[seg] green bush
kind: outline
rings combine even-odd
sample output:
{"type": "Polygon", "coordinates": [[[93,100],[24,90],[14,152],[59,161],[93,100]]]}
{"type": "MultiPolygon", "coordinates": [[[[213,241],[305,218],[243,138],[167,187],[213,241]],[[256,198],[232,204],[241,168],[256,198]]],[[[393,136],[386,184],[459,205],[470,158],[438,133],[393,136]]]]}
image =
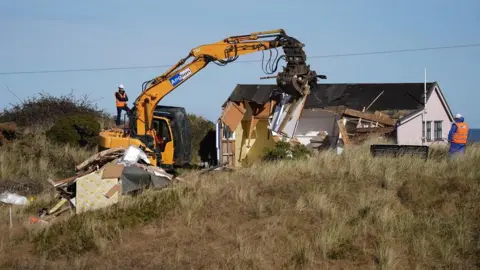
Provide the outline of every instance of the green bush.
{"type": "Polygon", "coordinates": [[[49,127],[63,117],[72,115],[87,114],[107,119],[111,118],[108,114],[96,107],[95,102],[91,100],[86,96],[77,98],[72,91],[71,93],[66,95],[54,96],[47,93],[40,93],[36,96],[30,97],[22,101],[18,104],[13,104],[12,108],[6,108],[2,111],[0,111],[0,123],[11,122],[15,123],[19,127],[45,126],[49,127]]]}
{"type": "MultiPolygon", "coordinates": [[[[203,160],[202,156],[207,155],[200,152],[201,144],[211,144],[210,136],[207,136],[212,133],[210,132],[215,130],[215,124],[212,122],[206,119],[201,116],[199,116],[192,114],[187,114],[191,125],[191,131],[192,139],[191,143],[192,157],[192,162],[195,163],[199,162],[203,160]]],[[[213,137],[213,147],[215,147],[215,137],[213,137]]]]}
{"type": "Polygon", "coordinates": [[[274,148],[269,149],[265,149],[264,153],[263,160],[268,161],[287,159],[298,159],[308,157],[312,152],[305,146],[301,144],[297,144],[293,146],[290,143],[282,141],[276,143],[274,148]]]}
{"type": "Polygon", "coordinates": [[[76,146],[88,147],[88,148],[96,146],[96,139],[100,131],[100,124],[96,117],[86,114],[88,115],[74,115],[63,117],[58,120],[53,127],[46,132],[46,135],[48,139],[55,142],[68,144],[76,146]]]}

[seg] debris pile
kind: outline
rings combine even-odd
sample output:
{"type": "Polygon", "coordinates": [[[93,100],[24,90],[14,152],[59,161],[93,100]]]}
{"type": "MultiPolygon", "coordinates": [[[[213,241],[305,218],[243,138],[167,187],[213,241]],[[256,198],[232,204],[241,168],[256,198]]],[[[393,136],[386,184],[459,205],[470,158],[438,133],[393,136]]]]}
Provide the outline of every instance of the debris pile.
{"type": "Polygon", "coordinates": [[[324,110],[337,114],[341,117],[337,122],[338,129],[340,137],[345,145],[360,143],[373,135],[383,137],[390,137],[395,131],[397,120],[384,113],[379,111],[371,112],[360,111],[348,108],[344,106],[338,106],[336,107],[326,107],[324,110]]]}
{"type": "Polygon", "coordinates": [[[40,210],[39,217],[45,220],[55,217],[65,212],[69,211],[77,214],[88,211],[106,207],[117,203],[122,195],[130,194],[134,194],[146,188],[163,188],[167,186],[172,182],[173,176],[167,173],[161,168],[151,165],[146,155],[140,148],[131,145],[128,149],[120,148],[107,149],[92,156],[77,166],[77,174],[72,177],[58,181],[48,180],[57,190],[60,200],[53,208],[40,210]]]}

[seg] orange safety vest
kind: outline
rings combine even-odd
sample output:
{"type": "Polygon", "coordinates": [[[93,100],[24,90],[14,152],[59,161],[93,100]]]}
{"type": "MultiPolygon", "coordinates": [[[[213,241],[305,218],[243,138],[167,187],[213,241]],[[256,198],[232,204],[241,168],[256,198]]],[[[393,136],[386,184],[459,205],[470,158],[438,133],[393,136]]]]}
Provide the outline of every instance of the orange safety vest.
{"type": "MultiPolygon", "coordinates": [[[[123,107],[121,108],[125,107],[126,103],[125,101],[119,101],[117,98],[116,101],[116,107],[123,107]]],[[[125,91],[122,96],[122,94],[118,92],[119,95],[123,98],[125,98],[126,94],[125,91]]]]}
{"type": "Polygon", "coordinates": [[[453,136],[452,142],[458,144],[466,144],[467,142],[469,129],[468,124],[467,124],[463,122],[459,123],[455,123],[455,124],[457,127],[457,129],[453,136]]]}

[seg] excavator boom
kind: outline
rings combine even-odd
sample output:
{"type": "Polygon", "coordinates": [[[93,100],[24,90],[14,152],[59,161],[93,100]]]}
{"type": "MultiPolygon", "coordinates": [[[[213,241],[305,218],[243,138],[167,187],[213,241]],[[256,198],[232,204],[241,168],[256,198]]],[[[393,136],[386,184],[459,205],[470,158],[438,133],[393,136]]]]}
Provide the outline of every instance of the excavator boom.
{"type": "MultiPolygon", "coordinates": [[[[295,123],[301,112],[310,88],[314,88],[318,78],[325,78],[316,74],[306,63],[306,56],[303,50],[304,45],[296,39],[287,35],[283,29],[269,31],[255,32],[247,35],[231,36],[214,43],[202,45],[192,49],[187,56],[183,58],[161,75],[143,83],[141,93],[135,101],[132,110],[128,111],[129,121],[129,128],[122,131],[117,129],[102,131],[99,137],[98,149],[106,149],[114,147],[138,146],[145,150],[152,164],[162,164],[168,166],[183,162],[180,154],[183,140],[190,140],[189,135],[175,132],[181,124],[185,122],[182,117],[178,118],[177,113],[173,113],[169,116],[160,116],[155,114],[157,105],[163,98],[212,62],[217,65],[224,66],[236,60],[243,55],[259,52],[265,57],[265,50],[270,53],[265,69],[262,56],[262,67],[267,75],[272,75],[277,71],[279,60],[284,59],[287,63],[276,76],[267,76],[276,78],[279,92],[282,100],[279,108],[274,115],[275,120],[271,130],[281,134],[290,136],[295,123]],[[278,47],[283,49],[284,55],[278,57],[278,47]],[[277,54],[272,61],[272,56],[275,51],[277,54]]],[[[188,141],[183,145],[189,145],[188,141]]]]}
{"type": "MultiPolygon", "coordinates": [[[[285,53],[285,60],[287,64],[277,76],[277,83],[284,92],[295,97],[299,97],[304,95],[302,85],[316,83],[317,74],[306,65],[306,56],[303,50],[304,45],[294,38],[287,36],[283,29],[260,32],[255,32],[248,35],[232,36],[211,44],[201,45],[191,50],[189,54],[178,62],[163,74],[144,83],[142,87],[142,93],[136,100],[132,111],[131,120],[135,126],[133,129],[135,135],[140,136],[145,135],[151,127],[154,110],[157,104],[167,95],[183,83],[192,77],[211,62],[223,66],[236,60],[239,56],[261,51],[265,51],[282,47],[285,53]],[[191,61],[187,63],[188,59],[192,59],[191,61]]],[[[278,58],[274,64],[274,70],[271,74],[275,71],[281,58],[278,58]]]]}

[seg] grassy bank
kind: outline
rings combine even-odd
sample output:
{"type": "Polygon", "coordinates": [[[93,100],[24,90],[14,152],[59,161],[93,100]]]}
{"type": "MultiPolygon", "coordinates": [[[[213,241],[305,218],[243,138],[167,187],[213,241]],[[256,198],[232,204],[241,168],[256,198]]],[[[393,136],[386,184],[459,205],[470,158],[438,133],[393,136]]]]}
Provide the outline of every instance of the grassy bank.
{"type": "Polygon", "coordinates": [[[79,215],[69,220],[55,223],[46,231],[21,223],[45,201],[40,200],[36,205],[14,210],[15,227],[9,234],[6,207],[1,209],[1,219],[0,265],[9,268],[64,268],[77,269],[130,268],[180,269],[191,268],[280,269],[286,268],[319,269],[328,267],[398,269],[428,269],[433,268],[470,269],[480,267],[480,249],[478,245],[480,226],[480,182],[480,147],[472,146],[463,160],[447,161],[439,149],[427,162],[413,158],[371,158],[367,146],[349,150],[342,157],[328,152],[307,160],[256,165],[234,172],[220,172],[202,175],[192,172],[182,176],[189,181],[161,191],[149,191],[136,198],[128,198],[110,209],[79,215]]]}
{"type": "Polygon", "coordinates": [[[76,147],[72,147],[68,145],[61,145],[48,141],[45,136],[43,128],[23,130],[22,137],[6,144],[0,147],[0,192],[7,189],[25,194],[38,194],[45,191],[46,188],[51,186],[47,181],[48,178],[56,179],[73,175],[75,171],[75,166],[92,154],[94,150],[87,150],[83,148],[76,147]]]}

